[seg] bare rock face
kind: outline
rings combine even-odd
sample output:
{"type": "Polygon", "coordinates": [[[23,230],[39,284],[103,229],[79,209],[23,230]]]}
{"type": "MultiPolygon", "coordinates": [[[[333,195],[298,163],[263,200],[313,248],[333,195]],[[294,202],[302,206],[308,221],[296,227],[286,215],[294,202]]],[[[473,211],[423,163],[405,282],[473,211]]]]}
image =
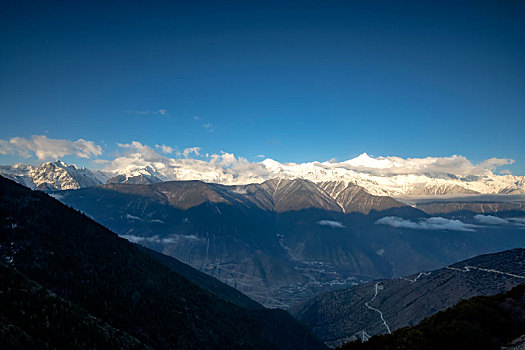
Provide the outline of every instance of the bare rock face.
{"type": "Polygon", "coordinates": [[[334,198],[344,211],[346,213],[350,213],[355,212],[364,214],[368,214],[372,210],[380,211],[404,206],[403,204],[388,196],[377,196],[369,194],[364,188],[353,184],[339,181],[330,181],[328,182],[322,182],[317,185],[322,188],[334,198]]]}

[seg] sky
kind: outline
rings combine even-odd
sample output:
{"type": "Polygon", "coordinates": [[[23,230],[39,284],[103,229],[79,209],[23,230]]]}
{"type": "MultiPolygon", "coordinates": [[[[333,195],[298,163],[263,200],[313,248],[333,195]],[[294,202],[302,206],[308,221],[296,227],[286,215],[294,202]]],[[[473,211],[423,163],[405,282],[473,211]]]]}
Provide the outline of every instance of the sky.
{"type": "Polygon", "coordinates": [[[365,152],[371,155],[410,158],[463,156],[476,165],[492,158],[512,159],[496,170],[525,176],[525,1],[197,1],[119,1],[59,2],[17,1],[2,5],[0,20],[0,164],[25,163],[36,164],[56,158],[94,168],[121,155],[133,141],[174,157],[200,157],[227,152],[255,163],[269,157],[280,162],[344,161],[365,152]]]}

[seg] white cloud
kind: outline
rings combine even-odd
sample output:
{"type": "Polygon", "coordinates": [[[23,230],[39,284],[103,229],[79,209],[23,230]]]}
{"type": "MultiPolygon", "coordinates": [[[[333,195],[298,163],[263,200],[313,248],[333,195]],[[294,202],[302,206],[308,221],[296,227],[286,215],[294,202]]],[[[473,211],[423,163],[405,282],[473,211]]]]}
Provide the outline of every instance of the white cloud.
{"type": "Polygon", "coordinates": [[[523,218],[508,218],[508,221],[522,229],[525,229],[525,218],[521,217],[523,218]]]}
{"type": "Polygon", "coordinates": [[[193,147],[183,150],[182,154],[175,154],[184,158],[172,158],[159,153],[152,148],[136,141],[126,144],[121,143],[117,145],[125,151],[122,155],[109,162],[103,170],[117,174],[127,174],[133,176],[141,174],[155,176],[162,180],[200,180],[204,181],[229,184],[261,182],[270,177],[271,173],[260,163],[253,163],[242,157],[237,157],[231,153],[221,152],[223,153],[209,155],[208,160],[190,158],[200,155],[200,147],[193,147]]]}
{"type": "Polygon", "coordinates": [[[320,225],[325,226],[329,226],[333,228],[345,228],[345,225],[342,223],[338,221],[326,220],[323,220],[316,222],[320,225]]]}
{"type": "Polygon", "coordinates": [[[207,131],[212,132],[214,131],[213,126],[211,123],[207,123],[203,124],[203,126],[207,131]]]}
{"type": "Polygon", "coordinates": [[[109,161],[104,170],[124,174],[151,174],[163,180],[199,180],[232,185],[236,184],[259,183],[276,177],[293,178],[303,178],[314,181],[344,180],[366,187],[370,193],[380,195],[402,193],[405,187],[415,186],[430,179],[439,183],[454,183],[460,186],[466,186],[472,183],[478,186],[480,177],[488,175],[487,182],[491,187],[486,186],[488,194],[494,187],[498,180],[505,186],[519,183],[520,177],[494,175],[489,169],[485,169],[479,165],[474,165],[464,157],[456,156],[440,158],[424,158],[404,159],[393,157],[380,157],[374,158],[364,154],[348,161],[339,162],[280,163],[271,159],[250,162],[246,159],[227,152],[216,154],[201,153],[201,148],[197,146],[184,149],[180,152],[174,147],[163,145],[157,145],[153,148],[136,141],[126,144],[118,144],[125,152],[115,159],[109,161]],[[439,178],[442,173],[453,174],[439,178]],[[392,191],[385,194],[385,190],[392,191]]]}
{"type": "Polygon", "coordinates": [[[483,224],[494,225],[512,224],[521,228],[525,228],[525,218],[502,218],[490,215],[483,215],[479,214],[474,216],[474,219],[483,224]]]}
{"type": "Polygon", "coordinates": [[[486,169],[493,170],[501,166],[512,164],[514,163],[514,159],[498,158],[491,158],[487,160],[486,160],[480,164],[481,167],[486,169]]]}
{"type": "Polygon", "coordinates": [[[500,166],[514,163],[514,160],[503,158],[491,158],[477,165],[475,165],[463,156],[454,155],[449,157],[404,158],[396,157],[372,157],[365,153],[357,157],[340,163],[330,163],[332,167],[337,167],[379,175],[385,175],[390,176],[394,175],[417,174],[443,174],[466,175],[484,175],[500,166]]]}
{"type": "Polygon", "coordinates": [[[167,114],[167,109],[159,109],[155,110],[129,110],[123,111],[128,114],[145,115],[161,115],[163,116],[167,114]]]}
{"type": "Polygon", "coordinates": [[[197,156],[198,156],[201,148],[199,147],[190,147],[192,148],[187,148],[183,150],[183,156],[186,158],[188,158],[189,155],[194,154],[197,156]]]}
{"type": "Polygon", "coordinates": [[[120,237],[125,239],[133,243],[142,244],[148,243],[165,244],[170,244],[177,243],[181,241],[206,242],[205,240],[194,235],[185,235],[175,234],[168,237],[161,238],[157,235],[147,237],[143,237],[134,235],[120,235],[120,237]]]}
{"type": "Polygon", "coordinates": [[[5,155],[15,154],[24,155],[20,153],[22,152],[17,151],[14,145],[9,142],[10,141],[2,140],[0,138],[0,154],[5,155]]]}
{"type": "Polygon", "coordinates": [[[479,214],[474,216],[474,219],[479,222],[483,224],[495,225],[506,224],[508,223],[508,221],[502,218],[490,215],[483,215],[479,214]]]}
{"type": "Polygon", "coordinates": [[[111,163],[111,161],[103,159],[97,159],[93,160],[94,163],[99,164],[107,164],[111,163]]]}
{"type": "Polygon", "coordinates": [[[155,145],[156,148],[161,150],[162,152],[166,154],[170,154],[174,152],[175,149],[172,147],[165,145],[155,145]]]}
{"type": "Polygon", "coordinates": [[[69,155],[75,155],[82,158],[89,158],[102,155],[102,148],[91,141],[80,139],[74,141],[63,139],[51,139],[44,135],[34,135],[30,138],[16,137],[7,140],[0,140],[0,154],[6,155],[10,154],[17,155],[24,157],[36,156],[39,160],[50,159],[55,159],[69,155]]]}
{"type": "Polygon", "coordinates": [[[144,145],[137,141],[133,141],[129,144],[116,143],[119,147],[127,149],[132,153],[136,154],[140,154],[143,158],[149,160],[153,160],[157,159],[161,156],[152,149],[151,147],[144,145]]]}
{"type": "Polygon", "coordinates": [[[384,217],[376,221],[376,224],[382,224],[394,227],[414,229],[419,230],[441,230],[464,231],[471,231],[480,226],[465,223],[459,220],[448,219],[441,217],[432,217],[418,220],[417,222],[394,216],[387,216],[389,217],[384,217]]]}

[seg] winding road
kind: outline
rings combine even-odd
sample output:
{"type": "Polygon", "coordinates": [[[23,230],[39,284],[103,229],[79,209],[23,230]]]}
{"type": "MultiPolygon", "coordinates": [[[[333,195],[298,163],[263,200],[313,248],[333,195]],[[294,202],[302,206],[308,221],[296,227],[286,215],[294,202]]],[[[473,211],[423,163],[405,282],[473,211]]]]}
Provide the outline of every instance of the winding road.
{"type": "Polygon", "coordinates": [[[447,269],[456,271],[465,272],[469,272],[472,270],[477,270],[490,273],[493,273],[505,275],[516,278],[525,279],[525,276],[518,275],[501,271],[493,269],[479,268],[481,267],[471,266],[466,266],[462,268],[456,268],[448,266],[447,269]]]}
{"type": "MultiPolygon", "coordinates": [[[[366,307],[370,309],[379,313],[381,319],[387,330],[390,335],[391,333],[391,332],[390,328],[386,322],[386,321],[383,316],[383,313],[379,310],[370,306],[369,303],[371,302],[377,297],[378,293],[378,287],[380,283],[381,282],[377,282],[375,285],[375,293],[372,299],[365,303],[366,307]]],[[[363,332],[363,336],[365,334],[364,330],[363,332]]]]}
{"type": "Polygon", "coordinates": [[[411,283],[415,283],[420,277],[424,275],[424,276],[428,276],[432,273],[430,272],[422,272],[414,279],[413,280],[405,277],[399,277],[399,278],[407,281],[411,283]]]}
{"type": "MultiPolygon", "coordinates": [[[[493,273],[521,279],[525,279],[525,276],[515,274],[497,270],[493,269],[489,269],[475,266],[466,266],[461,268],[451,267],[450,266],[446,268],[453,271],[466,272],[471,272],[472,270],[476,270],[489,273],[493,273]]],[[[374,301],[378,294],[379,286],[381,282],[377,282],[375,285],[375,293],[373,297],[368,302],[364,303],[367,308],[376,312],[380,315],[381,320],[383,323],[389,334],[391,334],[391,330],[386,321],[384,317],[382,312],[378,309],[371,306],[368,304],[374,301]]],[[[416,278],[412,279],[404,277],[399,277],[400,279],[405,280],[411,283],[415,283],[423,276],[429,276],[432,272],[420,272],[416,278]]],[[[371,336],[363,330],[361,334],[362,341],[367,341],[371,336]]]]}

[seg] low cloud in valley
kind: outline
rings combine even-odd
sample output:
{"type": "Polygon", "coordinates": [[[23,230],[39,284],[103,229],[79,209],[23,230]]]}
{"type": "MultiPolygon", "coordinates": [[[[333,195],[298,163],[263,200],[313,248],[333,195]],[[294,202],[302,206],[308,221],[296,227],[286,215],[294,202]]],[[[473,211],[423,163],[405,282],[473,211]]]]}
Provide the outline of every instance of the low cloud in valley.
{"type": "Polygon", "coordinates": [[[416,221],[413,221],[399,217],[393,216],[387,216],[376,221],[376,224],[382,224],[400,228],[406,228],[420,230],[440,230],[463,231],[475,231],[475,228],[480,226],[476,225],[465,223],[459,220],[449,219],[441,217],[435,217],[420,219],[416,221]]]}

